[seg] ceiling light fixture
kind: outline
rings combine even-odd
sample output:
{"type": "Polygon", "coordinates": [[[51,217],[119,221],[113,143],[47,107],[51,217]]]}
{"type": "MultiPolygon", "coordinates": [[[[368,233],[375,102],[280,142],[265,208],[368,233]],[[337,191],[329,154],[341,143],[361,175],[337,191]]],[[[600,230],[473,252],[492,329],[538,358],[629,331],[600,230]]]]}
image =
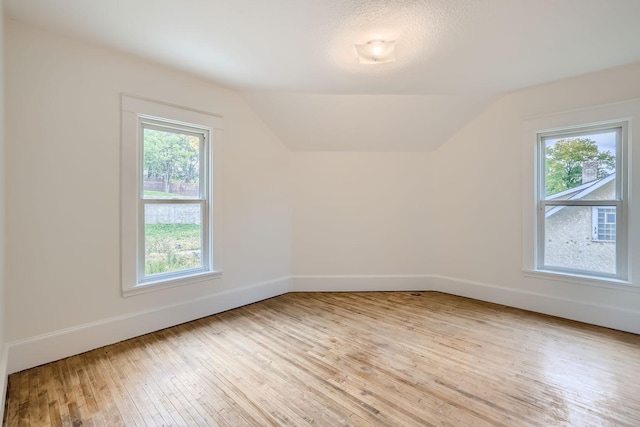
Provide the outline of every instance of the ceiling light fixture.
{"type": "Polygon", "coordinates": [[[372,40],[365,44],[361,45],[355,45],[357,52],[360,64],[372,64],[394,62],[396,61],[395,54],[395,41],[372,40]]]}

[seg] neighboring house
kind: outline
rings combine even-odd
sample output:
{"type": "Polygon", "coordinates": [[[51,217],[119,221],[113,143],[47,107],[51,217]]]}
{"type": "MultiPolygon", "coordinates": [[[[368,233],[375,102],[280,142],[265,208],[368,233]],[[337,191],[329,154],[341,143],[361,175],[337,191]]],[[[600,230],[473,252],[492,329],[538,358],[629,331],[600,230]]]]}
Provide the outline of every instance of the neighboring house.
{"type": "MultiPolygon", "coordinates": [[[[558,206],[548,210],[545,215],[545,264],[590,271],[598,271],[615,273],[616,261],[615,245],[616,235],[616,212],[615,207],[558,206]]],[[[577,187],[555,194],[549,198],[556,200],[572,200],[585,199],[592,200],[615,199],[615,172],[603,178],[590,181],[577,187]]],[[[587,177],[583,176],[583,182],[588,181],[587,177]]]]}

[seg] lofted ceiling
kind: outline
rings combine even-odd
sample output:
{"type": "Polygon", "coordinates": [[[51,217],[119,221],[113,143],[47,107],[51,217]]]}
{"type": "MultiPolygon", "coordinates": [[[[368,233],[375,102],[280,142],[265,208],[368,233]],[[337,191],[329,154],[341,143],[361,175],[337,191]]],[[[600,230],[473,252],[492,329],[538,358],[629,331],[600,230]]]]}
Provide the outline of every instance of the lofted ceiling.
{"type": "Polygon", "coordinates": [[[505,92],[640,61],[640,0],[179,0],[3,0],[7,17],[84,39],[189,72],[237,90],[291,150],[432,151],[505,92]],[[354,46],[374,39],[395,40],[397,62],[367,65],[359,64],[354,46]]]}

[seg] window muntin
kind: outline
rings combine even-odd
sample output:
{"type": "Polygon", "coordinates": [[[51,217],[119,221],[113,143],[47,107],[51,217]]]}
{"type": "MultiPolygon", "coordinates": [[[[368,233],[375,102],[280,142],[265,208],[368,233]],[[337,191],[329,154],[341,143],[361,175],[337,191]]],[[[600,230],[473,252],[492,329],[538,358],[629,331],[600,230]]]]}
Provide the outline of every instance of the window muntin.
{"type": "Polygon", "coordinates": [[[622,176],[622,154],[626,136],[626,123],[604,125],[538,134],[538,161],[539,169],[537,223],[538,236],[536,269],[582,275],[626,279],[626,247],[623,239],[616,239],[616,233],[624,229],[619,220],[624,217],[625,202],[623,181],[617,177],[622,176]],[[603,214],[603,227],[598,227],[598,214],[601,209],[603,214]]]}

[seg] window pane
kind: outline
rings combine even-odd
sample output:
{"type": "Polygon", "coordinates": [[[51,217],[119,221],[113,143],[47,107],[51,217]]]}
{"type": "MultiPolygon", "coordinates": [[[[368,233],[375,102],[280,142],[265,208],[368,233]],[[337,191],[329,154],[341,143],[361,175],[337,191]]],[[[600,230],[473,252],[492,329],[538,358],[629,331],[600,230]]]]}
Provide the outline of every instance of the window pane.
{"type": "Polygon", "coordinates": [[[615,210],[614,212],[606,214],[605,221],[606,224],[615,224],[615,210]]]}
{"type": "Polygon", "coordinates": [[[595,241],[610,241],[615,242],[616,238],[616,207],[593,207],[594,212],[592,214],[595,219],[593,222],[593,236],[595,241]]]}
{"type": "Polygon", "coordinates": [[[543,139],[545,152],[545,199],[564,200],[591,200],[616,199],[615,193],[616,149],[619,133],[616,129],[603,132],[588,133],[561,137],[548,137],[543,139]]]}
{"type": "Polygon", "coordinates": [[[615,224],[605,224],[607,215],[612,209],[615,217],[615,207],[567,206],[557,206],[545,212],[544,259],[545,266],[580,270],[592,272],[616,274],[616,263],[615,224]],[[599,228],[601,223],[604,228],[599,228]]]}
{"type": "Polygon", "coordinates": [[[165,204],[145,204],[144,240],[145,250],[145,275],[150,275],[184,270],[202,267],[202,236],[203,230],[201,222],[202,218],[202,208],[200,204],[165,204]]]}
{"type": "Polygon", "coordinates": [[[182,199],[200,198],[200,162],[201,140],[200,136],[174,131],[160,130],[144,127],[143,132],[144,163],[143,168],[144,198],[167,199],[175,198],[182,199]]]}

